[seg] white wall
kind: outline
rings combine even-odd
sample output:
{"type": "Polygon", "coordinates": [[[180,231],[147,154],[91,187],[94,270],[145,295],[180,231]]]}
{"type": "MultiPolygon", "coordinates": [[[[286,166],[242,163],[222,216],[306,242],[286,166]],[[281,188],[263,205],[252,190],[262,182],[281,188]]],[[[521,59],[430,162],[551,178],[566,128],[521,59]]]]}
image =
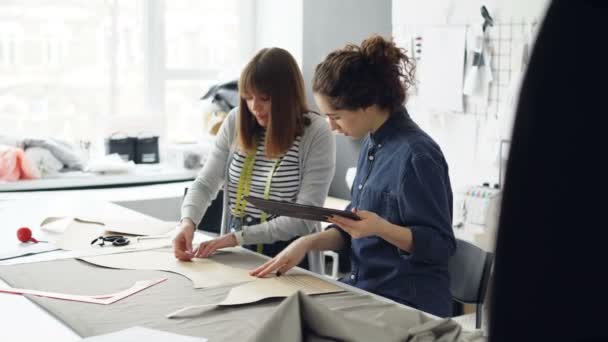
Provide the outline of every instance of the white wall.
{"type": "Polygon", "coordinates": [[[304,26],[303,35],[303,69],[305,82],[307,86],[307,93],[309,105],[316,109],[312,95],[312,79],[316,65],[323,60],[326,55],[332,51],[343,47],[349,43],[359,44],[366,38],[373,34],[378,34],[389,38],[392,33],[392,25],[391,18],[392,4],[391,0],[305,0],[304,6],[303,22],[304,26]]]}
{"type": "MultiPolygon", "coordinates": [[[[315,66],[323,59],[326,54],[349,43],[359,43],[366,37],[374,33],[386,36],[393,36],[400,42],[399,33],[405,25],[470,24],[479,21],[481,4],[485,5],[498,23],[508,21],[529,21],[541,19],[549,0],[491,0],[487,1],[473,0],[337,0],[297,0],[291,1],[269,0],[257,0],[255,7],[256,28],[255,49],[271,46],[283,47],[292,53],[300,65],[304,75],[309,105],[316,110],[312,97],[311,81],[315,66]]],[[[499,160],[497,154],[499,140],[505,124],[496,117],[482,117],[465,113],[433,114],[417,111],[414,105],[410,103],[413,118],[442,145],[448,161],[454,190],[458,192],[470,185],[477,185],[483,182],[497,183],[499,160]]]]}
{"type": "Polygon", "coordinates": [[[292,54],[300,66],[302,65],[302,51],[303,9],[303,4],[302,0],[291,0],[287,1],[277,0],[257,0],[255,7],[256,28],[255,31],[255,45],[254,54],[262,48],[273,47],[279,47],[287,50],[292,54]]]}
{"type": "Polygon", "coordinates": [[[391,12],[392,5],[391,0],[293,0],[288,1],[272,0],[257,0],[255,8],[256,27],[255,50],[271,46],[281,47],[292,53],[303,71],[309,104],[312,108],[316,108],[311,93],[311,81],[315,66],[330,52],[342,47],[348,43],[359,43],[365,38],[374,33],[389,37],[392,31],[391,12]]]}
{"type": "MultiPolygon", "coordinates": [[[[500,162],[498,151],[501,137],[510,137],[509,128],[512,120],[511,113],[485,116],[468,113],[429,113],[416,106],[415,97],[408,107],[413,117],[429,134],[435,138],[442,148],[450,166],[450,173],[454,190],[459,193],[469,185],[480,185],[484,182],[498,183],[499,166],[500,162]]],[[[407,43],[403,33],[408,31],[408,27],[426,27],[434,25],[467,25],[480,23],[481,18],[480,9],[482,5],[486,6],[496,23],[541,21],[548,0],[492,0],[488,1],[472,0],[394,0],[393,5],[393,33],[398,42],[407,43]]]]}
{"type": "Polygon", "coordinates": [[[540,18],[549,0],[543,0],[430,0],[421,1],[417,0],[395,0],[393,3],[393,24],[398,25],[403,23],[414,24],[463,24],[472,23],[480,17],[480,6],[485,5],[488,9],[495,20],[515,20],[540,18]]]}

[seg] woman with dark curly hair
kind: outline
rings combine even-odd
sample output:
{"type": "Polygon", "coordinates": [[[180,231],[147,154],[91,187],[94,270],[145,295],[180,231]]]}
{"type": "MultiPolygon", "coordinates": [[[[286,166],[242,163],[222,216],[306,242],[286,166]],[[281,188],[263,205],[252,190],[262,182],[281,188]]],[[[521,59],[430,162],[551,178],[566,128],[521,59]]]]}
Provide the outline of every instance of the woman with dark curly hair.
{"type": "Polygon", "coordinates": [[[361,221],[335,216],[329,220],[334,224],[325,231],[299,238],[274,258],[250,273],[256,276],[263,276],[271,272],[284,273],[295,265],[311,250],[350,250],[352,270],[344,282],[438,316],[450,316],[452,308],[452,299],[449,289],[448,260],[455,250],[455,240],[452,229],[452,194],[447,164],[441,150],[434,140],[413,122],[404,106],[407,90],[412,83],[413,65],[407,55],[391,41],[378,36],[372,36],[359,45],[349,45],[328,55],[316,68],[313,84],[315,100],[322,112],[326,114],[334,131],[356,138],[364,137],[357,165],[357,172],[351,193],[351,202],[347,208],[357,214],[361,221]]]}

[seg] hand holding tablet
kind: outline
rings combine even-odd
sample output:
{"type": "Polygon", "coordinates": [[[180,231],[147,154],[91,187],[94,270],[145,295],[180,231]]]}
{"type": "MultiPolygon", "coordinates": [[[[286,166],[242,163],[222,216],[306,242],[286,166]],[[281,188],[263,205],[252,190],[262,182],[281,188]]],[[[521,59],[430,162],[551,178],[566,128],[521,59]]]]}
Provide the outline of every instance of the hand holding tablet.
{"type": "Polygon", "coordinates": [[[359,216],[349,211],[326,208],[281,201],[270,200],[249,196],[245,196],[244,199],[258,208],[268,213],[275,214],[281,216],[285,216],[309,220],[328,222],[328,218],[333,215],[336,215],[355,220],[360,220],[359,216]]]}

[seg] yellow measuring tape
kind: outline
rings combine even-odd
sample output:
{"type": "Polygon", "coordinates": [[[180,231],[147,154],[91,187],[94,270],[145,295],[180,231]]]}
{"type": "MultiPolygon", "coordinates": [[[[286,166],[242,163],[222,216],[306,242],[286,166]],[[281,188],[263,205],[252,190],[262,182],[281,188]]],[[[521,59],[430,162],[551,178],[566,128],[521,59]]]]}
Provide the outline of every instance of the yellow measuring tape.
{"type": "MultiPolygon", "coordinates": [[[[238,182],[236,202],[233,212],[233,216],[240,218],[245,217],[245,209],[248,202],[242,197],[250,195],[249,194],[254,165],[255,161],[256,151],[249,153],[245,159],[242,171],[238,182]]],[[[267,177],[264,192],[264,199],[269,199],[271,187],[272,179],[281,159],[277,159],[274,163],[267,177]]],[[[266,222],[268,216],[266,212],[262,211],[261,222],[266,222]]],[[[261,254],[263,251],[263,244],[258,244],[256,251],[261,254]]]]}

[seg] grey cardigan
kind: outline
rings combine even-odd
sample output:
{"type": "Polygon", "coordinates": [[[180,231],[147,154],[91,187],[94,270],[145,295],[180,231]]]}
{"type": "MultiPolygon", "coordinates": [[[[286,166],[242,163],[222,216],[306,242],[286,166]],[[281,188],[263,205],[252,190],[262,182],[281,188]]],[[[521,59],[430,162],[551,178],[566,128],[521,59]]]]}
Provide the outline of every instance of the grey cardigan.
{"type": "MultiPolygon", "coordinates": [[[[238,107],[230,112],[224,121],[215,139],[215,143],[202,169],[190,187],[183,202],[181,210],[181,219],[189,218],[198,226],[206,210],[223,185],[224,195],[221,234],[227,233],[230,214],[228,199],[227,179],[229,166],[236,146],[236,124],[238,112],[238,107]]],[[[328,124],[324,118],[313,113],[307,114],[311,121],[310,125],[306,126],[299,147],[300,184],[296,199],[296,203],[323,207],[335,169],[335,139],[328,124]]],[[[278,241],[284,241],[300,236],[320,231],[320,223],[318,222],[282,216],[270,221],[247,227],[246,231],[239,238],[243,244],[271,243],[278,241]]]]}

